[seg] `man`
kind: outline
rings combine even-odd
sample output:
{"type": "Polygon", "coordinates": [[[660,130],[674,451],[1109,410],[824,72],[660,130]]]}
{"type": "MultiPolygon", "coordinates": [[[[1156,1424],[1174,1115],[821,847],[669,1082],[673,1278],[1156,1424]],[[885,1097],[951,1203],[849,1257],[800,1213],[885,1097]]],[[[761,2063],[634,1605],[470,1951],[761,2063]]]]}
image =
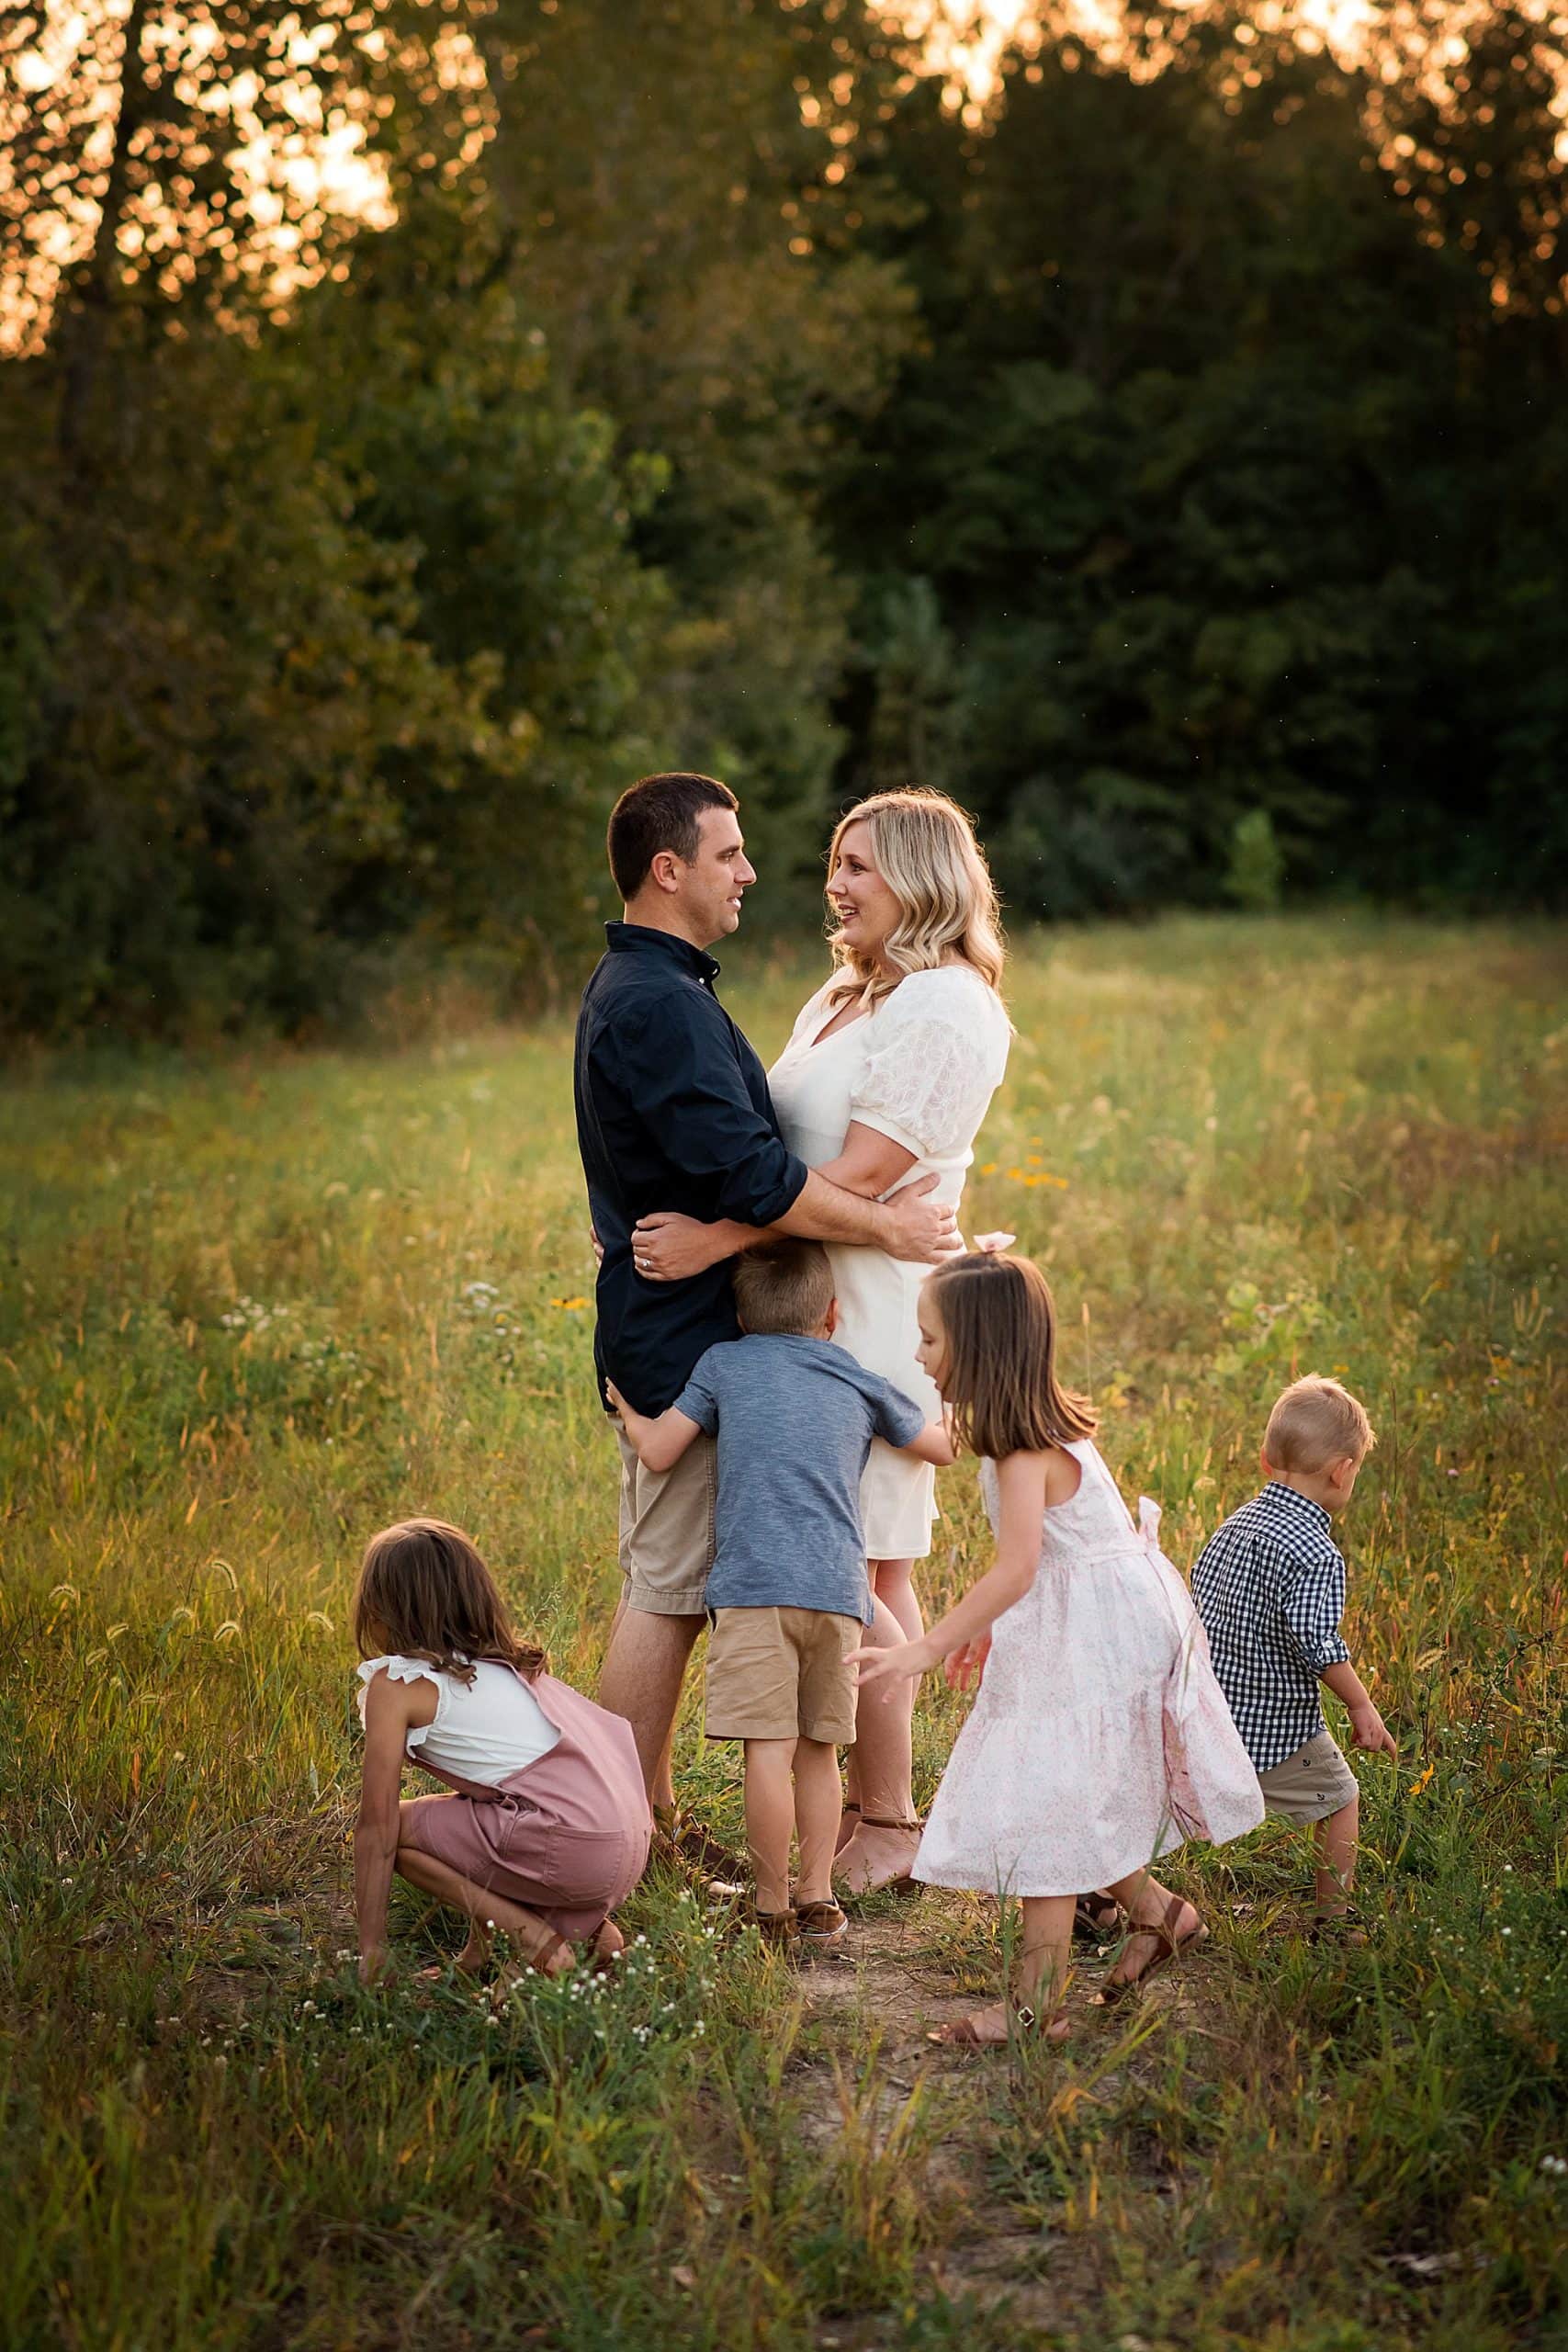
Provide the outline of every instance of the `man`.
{"type": "MultiPolygon", "coordinates": [[[[625,920],[606,925],[607,949],[584,991],[577,1031],[575,1085],[579,1140],[594,1228],[602,1247],[594,1352],[602,1399],[607,1376],[637,1411],[655,1417],[672,1403],[707,1347],[738,1335],[728,1262],[675,1284],[644,1281],[634,1261],[633,1230],[640,1217],[665,1209],[707,1221],[724,1218],[824,1240],[868,1244],[921,1264],[953,1251],[955,1215],[926,1199],[935,1177],[885,1202],[862,1198],[812,1172],[783,1145],[760,1059],[714,994],[719,966],[705,950],[738,927],[744,893],[757,876],[746,858],[735,795],[714,778],[675,772],[645,777],[621,797],[611,817],[606,847],[625,920]]],[[[705,1619],[705,1589],[713,1555],[715,1441],[701,1437],[670,1472],[649,1474],[621,1434],[621,1601],[601,1679],[600,1702],[631,1724],[657,1819],[676,1832],[670,1747],[686,1662],[705,1619]]],[[[711,1866],[717,1860],[694,1825],[685,1843],[693,1860],[711,1866]]]]}

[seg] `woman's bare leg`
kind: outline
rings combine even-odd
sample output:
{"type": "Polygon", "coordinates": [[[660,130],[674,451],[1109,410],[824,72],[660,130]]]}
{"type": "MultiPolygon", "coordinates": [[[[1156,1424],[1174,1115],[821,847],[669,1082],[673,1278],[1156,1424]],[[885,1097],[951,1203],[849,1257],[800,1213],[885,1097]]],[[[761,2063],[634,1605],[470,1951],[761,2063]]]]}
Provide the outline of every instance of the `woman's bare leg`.
{"type": "MultiPolygon", "coordinates": [[[[874,1828],[866,1821],[912,1823],[912,1722],[915,1683],[902,1679],[863,1691],[857,1703],[855,1745],[851,1752],[851,1788],[861,1812],[849,1815],[851,1832],[839,1849],[835,1873],[845,1892],[864,1893],[907,1876],[919,1842],[918,1828],[874,1828]]],[[[876,1647],[891,1646],[906,1638],[905,1631],[886,1602],[874,1594],[874,1614],[866,1643],[876,1647]]],[[[871,1563],[873,1574],[887,1564],[871,1563]]]]}
{"type": "Polygon", "coordinates": [[[919,1639],[925,1632],[925,1622],[913,1579],[916,1562],[911,1558],[870,1561],[868,1568],[873,1594],[888,1607],[906,1639],[919,1639]]]}
{"type": "MultiPolygon", "coordinates": [[[[874,1600],[884,1602],[904,1639],[919,1638],[925,1630],[922,1611],[913,1585],[913,1559],[868,1561],[868,1578],[874,1600]]],[[[852,1747],[845,1758],[845,1808],[836,1842],[840,1850],[856,1828],[862,1805],[855,1750],[852,1747]]]]}

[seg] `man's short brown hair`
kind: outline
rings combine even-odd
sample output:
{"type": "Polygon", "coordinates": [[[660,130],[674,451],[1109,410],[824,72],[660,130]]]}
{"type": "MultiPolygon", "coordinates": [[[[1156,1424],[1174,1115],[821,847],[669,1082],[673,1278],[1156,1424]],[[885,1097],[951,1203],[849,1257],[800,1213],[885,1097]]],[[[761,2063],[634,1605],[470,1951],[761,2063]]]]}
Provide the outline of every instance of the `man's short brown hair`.
{"type": "Polygon", "coordinates": [[[826,1250],[816,1240],[788,1238],[761,1246],[740,1256],[733,1279],[737,1314],[745,1331],[756,1334],[808,1336],[818,1332],[827,1317],[835,1295],[831,1265],[826,1250]]]}
{"type": "Polygon", "coordinates": [[[696,858],[700,843],[700,818],[707,808],[737,809],[739,805],[734,793],[720,781],[694,772],[658,773],[641,779],[622,794],[610,817],[606,843],[611,874],[623,902],[629,902],[643,886],[656,854],[668,850],[688,864],[696,858]]]}
{"type": "Polygon", "coordinates": [[[1269,1465],[1276,1470],[1312,1475],[1346,1457],[1359,1462],[1377,1442],[1364,1406],[1335,1379],[1311,1375],[1296,1380],[1277,1400],[1268,1423],[1263,1450],[1269,1465]]]}

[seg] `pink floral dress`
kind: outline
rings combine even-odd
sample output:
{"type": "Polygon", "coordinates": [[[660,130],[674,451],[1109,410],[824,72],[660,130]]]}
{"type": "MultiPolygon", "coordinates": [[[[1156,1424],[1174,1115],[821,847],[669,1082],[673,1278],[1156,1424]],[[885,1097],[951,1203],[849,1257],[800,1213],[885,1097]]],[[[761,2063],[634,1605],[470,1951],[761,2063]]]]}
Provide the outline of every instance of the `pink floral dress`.
{"type": "MultiPolygon", "coordinates": [[[[1264,1818],[1259,1783],[1211,1668],[1206,1639],[1183,1581],[1156,1543],[1158,1510],[1145,1498],[1135,1529],[1111,1474],[1091,1442],[1066,1446],[1082,1469],[1077,1493],[1044,1512],[1038,1569],[1029,1591],[996,1621],[982,1685],[931,1808],[913,1873],[927,1883],[1021,1896],[1065,1895],[1114,1883],[1195,1836],[1218,1845],[1244,1833],[1264,1818]]],[[[994,1528],[998,1515],[995,1465],[982,1464],[982,1488],[994,1528]]]]}

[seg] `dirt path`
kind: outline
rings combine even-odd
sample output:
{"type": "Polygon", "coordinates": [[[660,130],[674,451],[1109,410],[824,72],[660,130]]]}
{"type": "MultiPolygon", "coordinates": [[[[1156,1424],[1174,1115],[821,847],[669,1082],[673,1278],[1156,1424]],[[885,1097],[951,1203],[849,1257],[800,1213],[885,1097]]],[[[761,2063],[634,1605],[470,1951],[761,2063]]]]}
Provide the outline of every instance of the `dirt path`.
{"type": "MultiPolygon", "coordinates": [[[[1000,2109],[1010,2073],[1007,2053],[957,2052],[929,2041],[931,2027],[972,2011],[986,1996],[955,1988],[933,1948],[931,1917],[924,1902],[852,1921],[843,1953],[800,1972],[808,2026],[792,2078],[802,2132],[825,2149],[851,2131],[862,2143],[861,2162],[896,2152],[919,2166],[921,2199],[933,2226],[929,2268],[932,2287],[957,2301],[967,2297],[988,2308],[1005,2303],[1009,2318],[1032,2333],[1058,2325],[1096,2290],[1092,2250],[1089,2243],[1021,2224],[996,2192],[989,2177],[1004,2122],[1000,2109]],[[878,2059],[868,2097],[847,2108],[846,2086],[874,2039],[878,2059]]],[[[877,2314],[827,2324],[817,2339],[829,2351],[855,2352],[883,2341],[877,2314]]]]}

